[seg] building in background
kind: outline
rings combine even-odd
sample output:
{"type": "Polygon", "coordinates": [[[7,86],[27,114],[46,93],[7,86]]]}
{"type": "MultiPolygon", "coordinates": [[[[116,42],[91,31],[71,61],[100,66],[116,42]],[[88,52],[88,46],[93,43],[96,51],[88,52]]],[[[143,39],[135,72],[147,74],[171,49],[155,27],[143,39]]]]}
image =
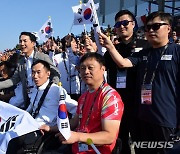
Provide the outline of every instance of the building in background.
{"type": "MultiPolygon", "coordinates": [[[[112,27],[114,24],[114,17],[116,13],[120,10],[125,9],[127,9],[134,13],[135,16],[139,17],[145,15],[147,15],[152,12],[155,11],[159,10],[164,11],[171,13],[174,17],[178,18],[179,15],[180,17],[180,0],[94,0],[95,3],[100,3],[100,7],[98,10],[98,14],[100,25],[105,26],[107,26],[109,23],[112,27]]],[[[85,3],[89,0],[83,0],[84,4],[85,3]]]]}

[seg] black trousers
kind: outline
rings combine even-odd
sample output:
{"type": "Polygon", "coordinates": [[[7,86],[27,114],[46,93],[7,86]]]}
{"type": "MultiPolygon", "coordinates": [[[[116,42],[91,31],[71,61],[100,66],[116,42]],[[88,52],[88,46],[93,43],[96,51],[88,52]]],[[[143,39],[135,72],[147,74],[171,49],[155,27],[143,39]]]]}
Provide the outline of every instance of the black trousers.
{"type": "Polygon", "coordinates": [[[55,138],[55,133],[47,133],[44,135],[43,136],[39,129],[38,131],[35,131],[13,139],[9,142],[6,154],[23,154],[30,153],[41,154],[44,150],[49,149],[55,149],[60,147],[61,146],[61,142],[60,144],[57,138],[55,138]]]}
{"type": "Polygon", "coordinates": [[[161,148],[157,146],[154,148],[139,148],[136,150],[136,154],[164,154],[169,150],[167,145],[166,145],[168,141],[171,141],[171,134],[172,136],[175,132],[175,128],[171,128],[155,125],[157,124],[152,124],[141,120],[140,122],[139,131],[139,136],[140,134],[138,141],[143,142],[148,142],[152,143],[153,142],[158,142],[158,141],[163,143],[164,147],[165,148],[161,148]]]}
{"type": "Polygon", "coordinates": [[[120,154],[131,154],[130,143],[131,139],[133,141],[137,141],[139,136],[139,119],[137,118],[137,114],[135,109],[131,110],[125,108],[124,111],[121,122],[120,127],[119,133],[119,137],[121,140],[122,148],[120,154]],[[130,140],[129,135],[130,133],[131,138],[130,140]]]}

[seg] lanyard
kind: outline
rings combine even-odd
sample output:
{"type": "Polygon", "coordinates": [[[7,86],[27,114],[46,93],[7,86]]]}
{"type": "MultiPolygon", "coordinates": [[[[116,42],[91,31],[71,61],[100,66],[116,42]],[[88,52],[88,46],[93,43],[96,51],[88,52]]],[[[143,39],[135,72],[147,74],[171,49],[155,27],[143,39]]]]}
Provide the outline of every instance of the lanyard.
{"type": "Polygon", "coordinates": [[[65,52],[61,53],[63,54],[63,61],[64,65],[67,75],[67,82],[68,80],[68,76],[69,78],[69,85],[70,95],[72,93],[71,90],[71,76],[72,78],[71,73],[71,66],[69,56],[69,54],[67,59],[69,62],[69,72],[67,66],[65,59],[66,57],[66,53],[65,52]]]}
{"type": "Polygon", "coordinates": [[[37,107],[33,112],[33,110],[37,96],[38,96],[38,91],[37,91],[33,104],[32,108],[32,112],[29,114],[31,114],[33,118],[37,118],[36,117],[39,113],[41,107],[48,92],[52,84],[52,82],[49,82],[42,95],[38,103],[37,107]]]}
{"type": "MultiPolygon", "coordinates": [[[[99,95],[100,92],[102,88],[103,89],[105,82],[104,80],[98,89],[92,103],[91,104],[90,111],[89,109],[88,116],[86,122],[85,127],[89,124],[90,116],[92,112],[92,110],[93,108],[98,95],[99,95]]],[[[87,99],[88,92],[85,97],[84,101],[80,110],[79,119],[79,127],[80,129],[80,125],[82,121],[83,110],[84,108],[85,102],[87,99]]]]}
{"type": "MultiPolygon", "coordinates": [[[[63,57],[63,61],[65,68],[66,71],[69,76],[69,73],[66,62],[65,61],[66,57],[66,53],[65,52],[61,53],[63,54],[62,57],[63,57]]],[[[68,59],[69,61],[69,58],[68,59]]]]}
{"type": "MultiPolygon", "coordinates": [[[[160,58],[157,62],[156,67],[155,65],[155,70],[153,72],[150,82],[151,85],[155,77],[155,73],[158,67],[160,61],[166,50],[168,46],[168,44],[166,44],[166,45],[161,52],[161,54],[160,58]]],[[[148,54],[147,60],[145,66],[146,66],[145,69],[145,73],[143,79],[143,86],[145,84],[145,80],[147,75],[148,68],[147,70],[149,60],[148,60],[150,56],[150,51],[148,54]]]]}

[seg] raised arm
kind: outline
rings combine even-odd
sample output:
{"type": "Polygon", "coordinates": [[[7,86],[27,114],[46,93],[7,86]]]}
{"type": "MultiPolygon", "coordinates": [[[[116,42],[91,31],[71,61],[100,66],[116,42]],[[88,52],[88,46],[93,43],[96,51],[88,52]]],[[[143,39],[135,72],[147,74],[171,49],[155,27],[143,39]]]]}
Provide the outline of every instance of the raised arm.
{"type": "Polygon", "coordinates": [[[102,33],[99,33],[99,41],[101,45],[107,49],[107,52],[109,52],[111,56],[114,61],[120,68],[131,67],[133,66],[130,60],[126,58],[123,58],[118,52],[112,42],[107,36],[102,33]]]}

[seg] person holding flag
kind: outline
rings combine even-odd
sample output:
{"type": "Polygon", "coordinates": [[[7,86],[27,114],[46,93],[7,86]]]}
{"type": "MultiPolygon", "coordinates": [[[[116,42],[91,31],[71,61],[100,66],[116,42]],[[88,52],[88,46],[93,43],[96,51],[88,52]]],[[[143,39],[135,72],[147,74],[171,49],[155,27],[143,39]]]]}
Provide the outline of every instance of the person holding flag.
{"type": "Polygon", "coordinates": [[[103,54],[103,49],[99,42],[98,35],[98,31],[99,33],[101,32],[98,18],[96,10],[99,8],[99,3],[96,4],[95,5],[93,0],[90,0],[86,3],[82,3],[80,0],[80,5],[72,7],[72,8],[74,15],[74,20],[73,24],[76,25],[84,25],[84,30],[86,34],[86,24],[93,24],[94,30],[94,35],[98,50],[98,53],[103,54]]]}
{"type": "MultiPolygon", "coordinates": [[[[124,69],[128,68],[137,67],[137,80],[136,89],[133,89],[136,96],[135,101],[137,102],[138,108],[137,114],[139,122],[138,128],[139,132],[137,140],[139,144],[139,141],[147,141],[149,145],[152,141],[158,143],[167,143],[172,140],[172,136],[176,136],[176,134],[179,130],[180,126],[180,71],[180,46],[174,43],[169,41],[169,36],[172,29],[173,18],[170,14],[165,12],[155,11],[148,15],[146,19],[145,26],[145,35],[148,41],[151,46],[138,52],[139,53],[134,53],[129,56],[125,58],[122,53],[117,50],[109,39],[104,34],[100,33],[99,38],[101,45],[107,48],[109,54],[120,69],[124,69]]],[[[167,153],[169,148],[165,146],[159,149],[157,145],[153,148],[138,148],[138,153],[149,154],[167,153]]],[[[117,25],[122,27],[123,21],[117,21],[117,25]]]]}
{"type": "Polygon", "coordinates": [[[63,94],[69,112],[73,115],[75,114],[76,110],[77,102],[71,99],[64,88],[63,87],[51,82],[49,79],[50,73],[50,67],[48,63],[42,60],[38,60],[32,64],[32,76],[34,81],[36,85],[36,89],[32,92],[32,96],[30,100],[30,104],[27,109],[28,112],[37,120],[40,125],[47,124],[51,125],[52,126],[56,124],[56,118],[58,106],[59,106],[60,94],[62,95],[63,94]]]}
{"type": "MultiPolygon", "coordinates": [[[[125,69],[127,68],[119,68],[112,57],[111,56],[110,51],[109,53],[107,48],[104,56],[106,63],[108,82],[111,86],[117,90],[121,96],[124,103],[124,112],[120,128],[119,138],[121,139],[122,143],[122,149],[121,153],[124,154],[131,154],[131,150],[129,144],[129,133],[131,136],[132,141],[137,140],[138,134],[138,121],[137,119],[138,105],[135,100],[136,96],[134,92],[136,88],[136,83],[137,69],[136,67],[125,69]]],[[[133,54],[136,53],[143,48],[147,48],[149,45],[147,41],[148,40],[141,40],[137,38],[136,33],[135,27],[136,27],[135,17],[131,11],[127,10],[121,10],[116,13],[116,14],[114,18],[115,23],[114,27],[117,35],[120,41],[121,42],[114,46],[117,50],[124,58],[128,57],[133,54]]]]}
{"type": "MultiPolygon", "coordinates": [[[[64,121],[60,121],[60,125],[63,127],[59,129],[61,130],[67,130],[69,127],[68,123],[68,119],[67,115],[64,119],[64,115],[57,118],[57,110],[62,108],[67,107],[67,111],[74,116],[77,108],[77,102],[74,100],[72,100],[63,87],[58,85],[54,83],[49,80],[50,74],[50,66],[46,61],[40,60],[38,60],[32,64],[32,76],[34,81],[36,85],[36,87],[33,91],[30,100],[30,104],[27,109],[26,111],[29,112],[39,125],[39,127],[45,124],[52,126],[56,125],[60,117],[64,121]],[[61,98],[63,95],[63,104],[61,98]]],[[[42,135],[39,130],[36,132],[37,136],[33,135],[31,135],[35,133],[25,134],[25,135],[21,137],[15,142],[12,141],[9,147],[8,152],[9,152],[9,154],[12,149],[15,154],[15,150],[19,151],[21,149],[16,149],[18,148],[23,146],[17,146],[17,148],[16,148],[16,144],[21,145],[25,144],[25,141],[28,141],[28,138],[31,138],[31,142],[34,144],[38,138],[39,136],[39,139],[42,135]]],[[[60,115],[65,112],[63,111],[65,110],[61,110],[60,115]]],[[[47,137],[52,134],[48,134],[48,133],[44,135],[47,136],[47,137]]]]}
{"type": "Polygon", "coordinates": [[[119,94],[104,81],[105,63],[103,57],[99,54],[95,52],[91,52],[85,54],[80,61],[80,73],[83,80],[88,86],[88,91],[81,95],[78,102],[78,106],[76,114],[73,119],[72,118],[70,122],[71,128],[71,135],[69,139],[65,139],[59,131],[55,127],[51,127],[47,125],[43,125],[40,129],[44,131],[57,131],[56,135],[63,144],[72,144],[72,153],[76,154],[77,153],[94,153],[94,148],[101,153],[104,154],[104,153],[109,154],[113,151],[116,141],[119,130],[120,123],[123,112],[124,107],[123,103],[119,94]],[[87,144],[87,139],[91,139],[92,141],[89,146],[89,141],[87,144]]]}

